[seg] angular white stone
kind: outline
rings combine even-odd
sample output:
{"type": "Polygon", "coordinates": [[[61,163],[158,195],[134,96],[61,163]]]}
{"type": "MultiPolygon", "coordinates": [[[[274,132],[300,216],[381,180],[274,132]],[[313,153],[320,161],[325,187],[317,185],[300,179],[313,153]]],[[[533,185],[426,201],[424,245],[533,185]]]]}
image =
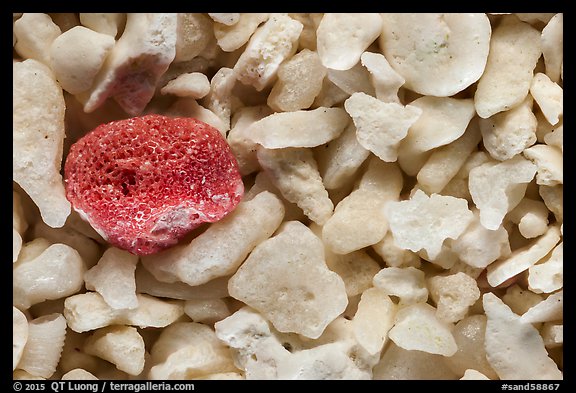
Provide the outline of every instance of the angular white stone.
{"type": "Polygon", "coordinates": [[[541,293],[551,293],[563,287],[563,242],[561,242],[553,250],[549,258],[540,263],[534,265],[529,268],[528,283],[529,289],[534,292],[541,293]]]}
{"type": "Polygon", "coordinates": [[[254,32],[246,48],[234,66],[234,71],[238,80],[244,84],[253,86],[257,91],[261,91],[272,82],[276,75],[280,64],[294,53],[297,48],[297,41],[303,28],[302,23],[283,14],[272,14],[268,20],[254,32]]]}
{"type": "Polygon", "coordinates": [[[548,296],[547,298],[529,309],[520,317],[520,321],[526,323],[535,323],[562,320],[563,318],[563,290],[562,290],[548,296]]]}
{"type": "Polygon", "coordinates": [[[374,244],[382,240],[388,229],[388,224],[384,212],[385,204],[389,201],[394,201],[398,200],[402,189],[403,181],[402,173],[396,164],[384,162],[376,157],[372,157],[369,161],[366,170],[360,180],[356,189],[338,203],[333,215],[324,225],[322,229],[322,239],[330,250],[338,254],[345,254],[374,244]]]}
{"type": "Polygon", "coordinates": [[[278,79],[271,90],[267,100],[268,105],[274,110],[287,112],[305,109],[310,107],[321,90],[323,81],[326,74],[326,69],[322,64],[317,53],[307,49],[303,49],[291,58],[281,64],[278,71],[278,79]]]}
{"type": "Polygon", "coordinates": [[[472,200],[469,189],[469,173],[473,167],[479,166],[491,160],[490,156],[484,151],[480,151],[472,152],[458,172],[449,182],[442,191],[442,194],[466,199],[470,201],[472,200]]]}
{"type": "Polygon", "coordinates": [[[271,149],[259,148],[257,152],[258,161],[275,187],[277,187],[287,200],[298,205],[307,217],[322,226],[332,215],[334,206],[323,184],[312,150],[305,148],[295,148],[271,149]]]}
{"type": "Polygon", "coordinates": [[[14,265],[13,272],[13,304],[18,307],[26,309],[35,304],[48,300],[58,299],[75,294],[83,287],[83,278],[86,268],[78,252],[69,246],[62,244],[52,244],[38,256],[25,261],[22,254],[20,258],[14,265]]]}
{"type": "Polygon", "coordinates": [[[526,380],[541,379],[562,379],[562,373],[556,364],[548,355],[545,349],[543,340],[537,329],[530,324],[522,321],[520,317],[512,312],[501,300],[491,293],[483,294],[483,306],[488,318],[487,322],[485,343],[487,359],[498,375],[500,379],[526,380]]]}
{"type": "Polygon", "coordinates": [[[302,222],[290,221],[282,225],[278,234],[257,246],[229,282],[229,291],[230,295],[261,312],[281,332],[295,332],[311,338],[316,338],[320,336],[328,324],[344,311],[348,302],[344,283],[338,275],[327,268],[324,259],[324,245],[302,222]]]}
{"type": "Polygon", "coordinates": [[[67,297],[64,303],[64,315],[69,327],[76,332],[80,333],[116,324],[133,325],[141,328],[150,327],[164,327],[172,323],[183,315],[183,306],[182,302],[173,300],[169,301],[160,300],[151,296],[138,294],[138,308],[130,310],[126,309],[116,310],[110,307],[98,293],[94,292],[88,292],[67,297]]]}
{"type": "Polygon", "coordinates": [[[525,149],[533,145],[537,140],[536,132],[537,128],[537,119],[532,110],[533,104],[533,99],[528,95],[523,102],[515,107],[509,110],[495,114],[487,119],[480,119],[479,123],[483,141],[483,145],[492,157],[497,160],[504,161],[520,153],[525,149]]]}
{"type": "Polygon", "coordinates": [[[497,286],[534,265],[548,254],[556,245],[560,239],[560,231],[558,226],[550,226],[547,232],[534,242],[511,253],[506,259],[502,259],[489,265],[487,269],[487,279],[489,284],[493,287],[497,286]]]}
{"type": "Polygon", "coordinates": [[[49,51],[52,43],[61,33],[61,29],[52,20],[48,14],[42,13],[24,13],[21,17],[16,20],[13,25],[13,31],[15,42],[14,48],[24,59],[34,59],[48,66],[50,65],[50,56],[49,51]]]}
{"type": "Polygon", "coordinates": [[[376,97],[384,102],[393,102],[400,103],[398,92],[399,88],[405,83],[405,79],[392,68],[387,60],[382,54],[370,52],[363,52],[360,59],[362,65],[367,68],[371,75],[372,84],[374,85],[376,97]]]}
{"type": "Polygon", "coordinates": [[[112,326],[100,329],[86,339],[83,349],[88,354],[97,356],[112,363],[120,370],[134,376],[138,375],[143,371],[145,359],[144,360],[145,351],[144,340],[138,332],[136,328],[127,326],[112,326]]]}
{"type": "Polygon", "coordinates": [[[563,222],[563,185],[558,185],[556,186],[539,186],[539,193],[548,209],[553,213],[557,221],[561,223],[563,222]]]}
{"type": "Polygon", "coordinates": [[[550,186],[554,186],[559,184],[563,184],[563,153],[557,148],[553,146],[538,144],[529,148],[524,151],[524,156],[530,160],[539,168],[536,177],[536,183],[540,185],[550,186]]]}
{"type": "Polygon", "coordinates": [[[276,336],[272,333],[267,321],[260,313],[249,307],[242,307],[232,315],[221,321],[215,323],[215,331],[216,335],[220,340],[234,349],[234,360],[238,367],[245,370],[247,379],[251,378],[252,367],[258,367],[260,375],[268,375],[275,376],[277,372],[275,362],[269,362],[270,359],[278,360],[286,357],[290,354],[281,344],[276,336]]]}
{"type": "Polygon", "coordinates": [[[194,72],[188,73],[181,74],[175,79],[168,82],[168,84],[161,89],[161,94],[170,94],[182,97],[190,97],[196,99],[202,98],[208,94],[210,90],[210,83],[205,74],[198,72],[194,72]]]}
{"type": "Polygon", "coordinates": [[[371,152],[360,145],[356,137],[356,128],[353,122],[349,122],[347,126],[339,137],[329,142],[315,152],[317,157],[318,165],[323,182],[326,189],[330,190],[338,188],[344,185],[347,181],[351,179],[371,152]]]}
{"type": "Polygon", "coordinates": [[[13,64],[13,178],[31,198],[38,207],[44,222],[52,227],[62,227],[71,211],[70,202],[66,199],[63,181],[60,173],[65,133],[65,126],[64,122],[65,106],[62,90],[50,69],[36,60],[27,60],[13,64]]]}
{"type": "Polygon", "coordinates": [[[546,68],[546,75],[554,82],[559,82],[560,78],[563,60],[563,13],[559,13],[555,15],[548,21],[546,26],[542,29],[541,40],[542,51],[546,68]]]}
{"type": "Polygon", "coordinates": [[[97,265],[93,267],[84,274],[84,278],[87,290],[96,290],[113,309],[133,309],[139,306],[136,293],[135,270],[139,257],[126,251],[112,247],[107,249],[99,260],[97,265]]]}
{"type": "Polygon", "coordinates": [[[351,68],[358,63],[362,54],[368,47],[382,33],[382,17],[377,13],[325,13],[316,31],[317,37],[317,50],[323,65],[328,68],[339,70],[346,70],[351,68]]]}
{"type": "Polygon", "coordinates": [[[405,106],[395,103],[386,103],[381,101],[362,92],[354,93],[344,104],[346,110],[352,118],[357,129],[357,138],[359,143],[365,148],[371,151],[383,161],[392,162],[397,160],[397,149],[400,141],[406,137],[408,130],[417,120],[422,113],[421,109],[410,105],[405,106]]]}
{"type": "Polygon", "coordinates": [[[547,75],[542,73],[537,73],[533,79],[530,88],[530,93],[534,98],[548,122],[552,125],[556,125],[563,114],[563,89],[557,84],[551,81],[547,75]]]}
{"type": "Polygon", "coordinates": [[[274,149],[290,147],[315,147],[328,142],[338,137],[346,127],[350,120],[346,112],[342,109],[321,107],[313,110],[304,110],[275,113],[255,122],[247,129],[245,134],[247,138],[269,149],[274,149]]]}
{"type": "Polygon", "coordinates": [[[438,319],[446,322],[455,323],[463,319],[468,313],[469,308],[480,298],[480,292],[476,280],[464,273],[460,272],[455,274],[444,276],[437,275],[429,278],[428,285],[430,292],[430,296],[436,304],[437,309],[436,314],[438,319]]]}
{"type": "Polygon", "coordinates": [[[426,302],[428,298],[428,291],[426,284],[424,272],[413,267],[387,267],[380,270],[373,278],[373,285],[387,295],[396,296],[400,299],[398,303],[400,306],[426,302]]]}
{"type": "Polygon", "coordinates": [[[429,198],[422,190],[417,190],[412,196],[410,200],[395,202],[390,202],[386,205],[385,212],[391,231],[398,246],[415,252],[425,249],[430,259],[434,259],[440,253],[444,240],[448,238],[455,239],[461,235],[473,219],[473,214],[468,208],[467,200],[436,194],[432,194],[429,198]]]}
{"type": "Polygon", "coordinates": [[[520,203],[524,196],[528,183],[533,179],[538,167],[519,155],[500,163],[488,162],[473,168],[469,173],[469,190],[473,201],[480,212],[480,222],[486,229],[497,230],[500,226],[505,215],[520,203]]]}
{"type": "Polygon", "coordinates": [[[370,375],[369,371],[361,369],[354,361],[348,352],[346,343],[335,342],[317,346],[306,350],[300,351],[289,357],[288,361],[281,363],[278,371],[278,375],[276,379],[323,380],[365,380],[370,379],[370,375]]]}
{"type": "Polygon", "coordinates": [[[107,98],[113,97],[122,108],[130,115],[139,115],[154,95],[156,88],[156,84],[163,73],[167,70],[175,55],[177,17],[176,13],[129,13],[127,17],[126,26],[123,33],[110,52],[106,62],[96,78],[84,106],[84,111],[90,113],[102,105],[107,98]]]}
{"type": "Polygon", "coordinates": [[[209,17],[203,14],[197,13],[177,13],[177,23],[174,62],[183,62],[190,61],[202,54],[207,57],[211,57],[207,52],[210,44],[215,47],[214,37],[212,33],[212,28],[213,24],[209,17]]]}
{"type": "Polygon", "coordinates": [[[399,309],[396,314],[394,327],[389,332],[389,338],[398,346],[407,350],[416,350],[446,356],[452,356],[457,350],[457,346],[452,335],[451,330],[452,325],[438,320],[435,315],[436,309],[427,303],[417,303],[399,309]]]}
{"type": "Polygon", "coordinates": [[[238,22],[230,26],[220,23],[214,24],[214,34],[221,49],[226,52],[231,52],[243,46],[250,38],[258,26],[269,18],[269,13],[240,13],[238,22]]]}
{"type": "Polygon", "coordinates": [[[224,131],[228,131],[230,129],[233,98],[232,90],[236,83],[236,78],[232,69],[227,67],[221,67],[213,76],[210,82],[210,89],[209,94],[205,97],[203,101],[208,109],[216,114],[224,124],[224,131]]]}
{"type": "Polygon", "coordinates": [[[432,193],[440,193],[442,190],[458,172],[470,155],[476,148],[481,139],[478,123],[473,121],[468,127],[465,133],[453,142],[435,149],[417,174],[418,183],[425,192],[432,193]]]}
{"type": "Polygon", "coordinates": [[[396,310],[396,306],[385,292],[377,288],[370,288],[363,293],[359,302],[357,311],[352,321],[354,334],[359,343],[371,354],[376,354],[380,352],[388,341],[388,331],[393,327],[396,310]]]}
{"type": "Polygon", "coordinates": [[[280,224],[284,215],[284,208],[281,201],[272,193],[265,191],[248,201],[241,202],[235,210],[218,222],[213,224],[204,232],[192,240],[189,244],[169,249],[162,253],[147,256],[142,258],[142,263],[157,279],[167,282],[181,281],[193,286],[206,283],[215,278],[233,274],[253,248],[271,236],[280,224]]]}
{"type": "Polygon", "coordinates": [[[421,113],[415,122],[411,125],[406,137],[402,142],[402,148],[411,152],[420,153],[428,151],[441,146],[447,145],[461,137],[465,132],[470,122],[474,115],[474,107],[472,99],[459,99],[447,97],[442,97],[424,96],[412,101],[409,106],[418,108],[421,113]]]}
{"type": "Polygon", "coordinates": [[[334,106],[342,101],[349,96],[357,92],[361,92],[374,97],[375,95],[375,88],[370,79],[370,72],[361,63],[357,63],[355,66],[347,70],[341,70],[327,69],[327,77],[325,80],[331,81],[333,85],[328,85],[324,91],[320,93],[318,97],[321,101],[327,100],[330,103],[325,106],[334,106]],[[326,97],[328,95],[332,97],[326,97]]]}
{"type": "Polygon", "coordinates": [[[351,193],[341,201],[337,205],[332,216],[326,222],[323,227],[322,234],[322,238],[325,244],[332,251],[338,254],[346,254],[374,244],[382,240],[388,229],[388,224],[384,214],[383,209],[386,200],[376,192],[369,190],[357,189],[351,193]]]}
{"type": "Polygon", "coordinates": [[[491,230],[486,228],[481,224],[479,215],[477,210],[474,210],[474,218],[472,222],[462,234],[457,239],[452,242],[451,248],[458,256],[460,260],[470,266],[477,268],[484,268],[501,257],[507,257],[511,252],[507,230],[502,226],[495,230],[491,230]]]}
{"type": "Polygon", "coordinates": [[[499,112],[509,110],[522,102],[528,93],[537,61],[541,55],[540,32],[528,24],[521,21],[513,15],[506,15],[495,29],[490,40],[490,52],[484,72],[479,80],[474,97],[474,101],[477,113],[482,118],[487,118],[499,112]]]}

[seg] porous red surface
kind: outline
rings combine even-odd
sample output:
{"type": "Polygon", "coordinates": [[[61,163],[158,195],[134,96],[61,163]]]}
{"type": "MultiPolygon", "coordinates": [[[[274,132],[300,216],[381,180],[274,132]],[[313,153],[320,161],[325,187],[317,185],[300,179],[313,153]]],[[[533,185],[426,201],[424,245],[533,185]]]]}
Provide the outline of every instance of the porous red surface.
{"type": "Polygon", "coordinates": [[[147,115],[100,125],[71,146],[64,168],[66,195],[73,207],[111,244],[137,255],[148,255],[174,245],[187,233],[203,223],[218,221],[235,208],[242,198],[244,189],[237,162],[225,140],[218,130],[207,124],[193,118],[174,118],[158,115],[147,115]]]}

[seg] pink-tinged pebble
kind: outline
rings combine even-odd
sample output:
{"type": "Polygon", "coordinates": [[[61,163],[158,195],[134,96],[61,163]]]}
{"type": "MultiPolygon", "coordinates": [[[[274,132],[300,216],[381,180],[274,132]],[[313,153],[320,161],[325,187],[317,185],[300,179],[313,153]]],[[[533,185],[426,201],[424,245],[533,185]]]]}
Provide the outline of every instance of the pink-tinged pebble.
{"type": "Polygon", "coordinates": [[[174,245],[187,233],[202,224],[220,220],[235,208],[242,198],[244,189],[237,162],[227,143],[218,130],[203,122],[190,118],[174,118],[158,115],[146,115],[100,125],[72,145],[66,160],[64,171],[67,198],[75,209],[112,245],[138,255],[149,255],[174,245]]]}

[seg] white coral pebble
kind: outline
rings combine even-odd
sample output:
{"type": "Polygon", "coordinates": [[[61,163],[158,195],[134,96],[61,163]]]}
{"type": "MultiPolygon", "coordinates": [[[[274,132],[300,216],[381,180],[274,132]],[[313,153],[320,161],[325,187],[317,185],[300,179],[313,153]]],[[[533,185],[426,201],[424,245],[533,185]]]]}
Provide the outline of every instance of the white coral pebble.
{"type": "Polygon", "coordinates": [[[85,91],[89,89],[107,57],[109,52],[115,44],[115,39],[111,36],[106,34],[102,34],[81,26],[76,26],[57,37],[52,44],[50,48],[50,60],[53,71],[62,88],[72,94],[77,94],[85,91]]]}
{"type": "Polygon", "coordinates": [[[260,311],[280,332],[295,332],[311,338],[318,338],[329,323],[344,311],[348,302],[344,282],[337,274],[329,270],[325,263],[324,247],[321,241],[303,224],[297,221],[292,221],[282,224],[277,235],[258,245],[230,280],[228,288],[231,296],[260,311]]]}
{"type": "Polygon", "coordinates": [[[394,326],[389,332],[389,337],[397,345],[407,350],[416,350],[446,356],[452,356],[457,350],[457,346],[451,331],[452,325],[441,321],[437,319],[435,308],[426,303],[417,303],[412,305],[401,308],[396,314],[394,326]]]}
{"type": "Polygon", "coordinates": [[[437,194],[433,194],[429,197],[422,190],[417,190],[410,200],[388,203],[385,209],[390,228],[396,242],[400,247],[416,252],[424,248],[429,257],[433,259],[440,253],[444,240],[448,238],[454,239],[461,235],[473,218],[472,212],[468,208],[467,200],[437,194]]]}
{"type": "Polygon", "coordinates": [[[488,293],[483,296],[483,306],[487,316],[486,341],[485,345],[488,361],[501,379],[529,380],[534,379],[562,379],[562,373],[546,351],[543,340],[537,329],[530,324],[522,321],[520,317],[512,312],[508,306],[492,293],[488,293]]]}
{"type": "Polygon", "coordinates": [[[116,101],[128,114],[137,115],[141,113],[154,95],[157,82],[173,60],[175,55],[177,15],[165,13],[129,13],[127,17],[126,26],[122,35],[110,52],[106,62],[98,74],[92,87],[89,91],[88,98],[84,105],[84,111],[89,113],[101,106],[108,97],[113,97],[116,101]]]}
{"type": "Polygon", "coordinates": [[[317,29],[317,50],[323,65],[328,68],[339,70],[346,70],[352,68],[360,59],[361,55],[368,46],[382,33],[382,19],[378,13],[325,13],[317,29]]]}

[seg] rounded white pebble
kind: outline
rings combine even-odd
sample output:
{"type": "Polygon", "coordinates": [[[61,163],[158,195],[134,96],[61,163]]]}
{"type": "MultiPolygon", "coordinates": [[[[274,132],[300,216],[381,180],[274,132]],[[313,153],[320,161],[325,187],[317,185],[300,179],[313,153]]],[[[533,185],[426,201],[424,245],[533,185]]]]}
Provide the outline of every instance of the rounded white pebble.
{"type": "Polygon", "coordinates": [[[85,27],[80,26],[76,26],[62,34],[55,39],[50,48],[50,63],[56,77],[63,89],[72,94],[77,94],[87,90],[91,87],[95,77],[101,68],[108,54],[116,42],[113,37],[109,35],[98,33],[85,27]]]}
{"type": "Polygon", "coordinates": [[[170,94],[182,97],[190,97],[196,99],[204,98],[210,91],[210,83],[206,75],[198,72],[191,73],[180,74],[177,78],[170,81],[161,90],[161,94],[170,94]]]}
{"type": "Polygon", "coordinates": [[[457,346],[451,331],[452,325],[438,320],[435,315],[437,309],[426,303],[418,303],[400,309],[396,315],[394,327],[389,332],[389,338],[397,345],[407,350],[416,350],[446,356],[451,356],[457,352],[457,346]]]}

